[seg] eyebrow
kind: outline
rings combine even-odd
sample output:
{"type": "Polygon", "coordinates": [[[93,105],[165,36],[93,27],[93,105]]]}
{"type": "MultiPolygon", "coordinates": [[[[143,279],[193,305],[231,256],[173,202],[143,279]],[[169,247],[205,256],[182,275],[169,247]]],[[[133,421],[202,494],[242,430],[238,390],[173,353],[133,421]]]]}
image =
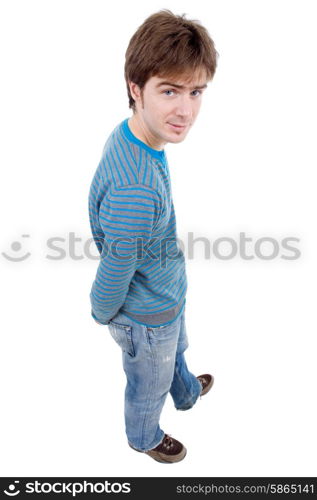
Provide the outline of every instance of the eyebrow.
{"type": "MultiPolygon", "coordinates": [[[[162,86],[170,86],[182,89],[187,88],[182,85],[176,84],[171,82],[163,81],[156,85],[157,89],[158,88],[162,86]]],[[[207,84],[202,84],[204,85],[199,85],[191,87],[191,90],[198,89],[202,89],[207,88],[207,84]]]]}

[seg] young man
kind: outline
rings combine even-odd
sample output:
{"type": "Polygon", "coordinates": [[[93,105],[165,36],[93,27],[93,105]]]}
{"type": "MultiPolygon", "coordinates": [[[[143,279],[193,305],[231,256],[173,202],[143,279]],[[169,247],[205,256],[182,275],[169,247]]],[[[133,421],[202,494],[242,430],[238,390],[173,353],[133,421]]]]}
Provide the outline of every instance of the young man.
{"type": "Polygon", "coordinates": [[[203,93],[215,73],[218,54],[206,29],[198,22],[187,20],[165,9],[146,19],[133,36],[126,51],[125,74],[130,107],[134,114],[120,123],[113,131],[105,144],[102,156],[91,185],[89,197],[89,214],[92,233],[101,257],[90,295],[93,318],[102,325],[108,325],[111,335],[122,349],[123,365],[127,380],[125,392],[125,425],[129,445],[134,449],[146,453],[159,462],[172,463],[182,460],[186,454],[185,446],[162,430],[159,425],[159,419],[167,394],[171,394],[176,408],[183,411],[192,408],[199,396],[209,391],[213,383],[213,377],[207,374],[196,377],[187,369],[184,352],[188,346],[185,322],[185,306],[187,285],[184,256],[177,243],[176,224],[170,181],[169,168],[164,148],[166,143],[178,143],[184,140],[199,112],[203,93]]]}

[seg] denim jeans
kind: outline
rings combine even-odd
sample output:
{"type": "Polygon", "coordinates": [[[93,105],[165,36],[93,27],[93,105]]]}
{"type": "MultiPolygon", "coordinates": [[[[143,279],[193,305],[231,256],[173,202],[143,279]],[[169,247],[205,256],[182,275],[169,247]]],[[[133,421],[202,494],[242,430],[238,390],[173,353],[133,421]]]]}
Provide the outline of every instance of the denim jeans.
{"type": "Polygon", "coordinates": [[[123,368],[126,374],[125,403],[124,411],[125,415],[125,426],[128,442],[135,448],[142,451],[146,451],[155,447],[161,443],[165,434],[159,425],[160,415],[168,393],[171,394],[176,410],[188,410],[195,404],[202,390],[201,382],[188,370],[184,355],[188,345],[185,322],[185,310],[172,323],[159,327],[148,327],[136,322],[119,312],[108,324],[110,333],[122,350],[123,368]]]}

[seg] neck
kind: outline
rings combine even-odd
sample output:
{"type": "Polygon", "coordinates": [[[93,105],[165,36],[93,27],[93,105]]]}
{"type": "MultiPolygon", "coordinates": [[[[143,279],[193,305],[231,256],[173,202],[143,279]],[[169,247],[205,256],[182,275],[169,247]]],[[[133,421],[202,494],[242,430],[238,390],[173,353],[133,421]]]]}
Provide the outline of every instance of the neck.
{"type": "Polygon", "coordinates": [[[158,141],[150,132],[146,127],[145,123],[137,113],[136,113],[128,120],[128,124],[131,131],[137,138],[153,149],[160,151],[164,150],[163,149],[164,143],[158,141]]]}

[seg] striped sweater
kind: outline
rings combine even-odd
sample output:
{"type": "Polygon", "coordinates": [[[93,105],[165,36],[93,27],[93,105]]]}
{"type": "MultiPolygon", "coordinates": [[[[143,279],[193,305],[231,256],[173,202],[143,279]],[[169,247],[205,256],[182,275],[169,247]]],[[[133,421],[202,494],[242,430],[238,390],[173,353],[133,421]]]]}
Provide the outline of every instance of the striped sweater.
{"type": "Polygon", "coordinates": [[[106,325],[119,312],[142,324],[155,327],[171,323],[181,314],[185,305],[187,284],[184,255],[177,241],[175,214],[172,197],[169,169],[165,151],[153,149],[136,137],[128,126],[128,117],[114,129],[106,142],[89,190],[89,217],[92,234],[100,255],[100,260],[90,293],[91,315],[98,322],[106,325]]]}

